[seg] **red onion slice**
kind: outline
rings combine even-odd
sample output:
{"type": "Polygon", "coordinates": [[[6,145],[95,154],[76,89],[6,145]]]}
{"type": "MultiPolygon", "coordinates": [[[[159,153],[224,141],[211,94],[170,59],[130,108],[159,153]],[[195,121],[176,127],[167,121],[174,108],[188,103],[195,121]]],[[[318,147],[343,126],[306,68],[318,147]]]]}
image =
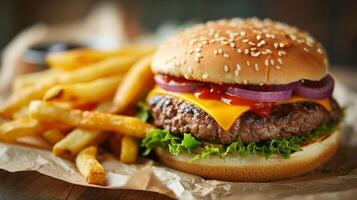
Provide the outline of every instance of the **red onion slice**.
{"type": "Polygon", "coordinates": [[[321,99],[331,97],[334,87],[334,82],[333,78],[329,75],[328,75],[319,81],[307,81],[302,85],[295,89],[294,93],[295,95],[311,99],[321,99]]]}
{"type": "Polygon", "coordinates": [[[264,92],[273,91],[280,91],[289,90],[293,90],[302,85],[302,83],[301,81],[297,81],[288,84],[272,85],[262,85],[264,86],[256,85],[239,85],[239,88],[242,88],[247,90],[260,91],[266,91],[264,92]]]}
{"type": "Polygon", "coordinates": [[[159,74],[154,76],[155,82],[162,88],[169,91],[178,92],[195,92],[196,90],[197,89],[203,85],[203,83],[196,82],[194,81],[176,80],[172,79],[167,81],[167,80],[164,79],[164,76],[159,74]]]}
{"type": "Polygon", "coordinates": [[[274,91],[265,92],[261,91],[253,91],[235,87],[231,87],[225,92],[229,95],[236,96],[242,98],[251,100],[259,102],[273,102],[286,100],[290,98],[292,94],[292,90],[274,91]]]}

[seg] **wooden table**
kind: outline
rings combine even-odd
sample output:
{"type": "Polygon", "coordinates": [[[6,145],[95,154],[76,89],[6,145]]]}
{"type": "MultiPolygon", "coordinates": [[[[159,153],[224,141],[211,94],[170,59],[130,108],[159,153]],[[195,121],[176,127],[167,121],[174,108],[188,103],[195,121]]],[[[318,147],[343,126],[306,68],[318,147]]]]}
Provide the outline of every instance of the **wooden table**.
{"type": "MultiPolygon", "coordinates": [[[[163,195],[152,192],[129,190],[119,190],[102,189],[80,186],[72,184],[46,176],[36,172],[21,172],[11,173],[4,170],[0,170],[0,200],[21,200],[34,199],[38,200],[45,199],[55,199],[62,200],[66,199],[70,200],[111,199],[136,199],[140,200],[149,199],[172,199],[163,195]]],[[[337,78],[354,90],[357,91],[357,68],[334,68],[333,71],[337,78]]]]}

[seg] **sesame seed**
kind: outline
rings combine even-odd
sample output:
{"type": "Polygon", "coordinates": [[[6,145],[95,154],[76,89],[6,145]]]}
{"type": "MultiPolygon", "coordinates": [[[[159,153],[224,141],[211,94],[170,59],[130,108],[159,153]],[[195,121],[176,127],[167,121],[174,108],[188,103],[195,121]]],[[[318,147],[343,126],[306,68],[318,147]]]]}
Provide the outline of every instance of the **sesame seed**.
{"type": "Polygon", "coordinates": [[[297,39],[296,35],[292,34],[289,35],[289,36],[291,40],[295,41],[297,39]]]}
{"type": "Polygon", "coordinates": [[[285,44],[283,43],[279,43],[279,47],[282,48],[286,47],[285,46],[285,44]]]}
{"type": "Polygon", "coordinates": [[[271,36],[271,35],[267,33],[267,34],[264,35],[268,38],[272,37],[271,36]]]}
{"type": "Polygon", "coordinates": [[[262,53],[260,52],[251,52],[251,56],[256,57],[260,57],[258,56],[262,53]]]}
{"type": "Polygon", "coordinates": [[[273,52],[269,49],[266,49],[265,51],[266,53],[271,54],[273,52]]]}
{"type": "Polygon", "coordinates": [[[277,48],[279,47],[279,44],[278,43],[274,43],[274,47],[277,48]]]}
{"type": "Polygon", "coordinates": [[[274,65],[274,60],[272,58],[270,61],[271,65],[274,65]]]}
{"type": "Polygon", "coordinates": [[[208,74],[203,74],[202,77],[203,79],[207,79],[208,78],[208,74]]]}
{"type": "Polygon", "coordinates": [[[319,48],[317,48],[317,52],[320,54],[322,54],[323,53],[321,49],[319,48]]]}
{"type": "Polygon", "coordinates": [[[264,63],[265,63],[266,66],[270,65],[269,64],[269,60],[267,58],[264,63]]]}
{"type": "Polygon", "coordinates": [[[200,58],[199,57],[195,57],[194,60],[196,63],[200,63],[200,58]]]}
{"type": "Polygon", "coordinates": [[[187,79],[189,79],[189,75],[188,74],[184,74],[184,77],[187,79]]]}
{"type": "Polygon", "coordinates": [[[274,34],[271,34],[271,38],[274,39],[276,38],[274,34]]]}
{"type": "Polygon", "coordinates": [[[216,56],[218,53],[218,52],[215,48],[214,53],[216,56]]]}
{"type": "Polygon", "coordinates": [[[237,76],[238,77],[240,72],[238,71],[240,70],[235,70],[234,72],[236,77],[237,76]]]}
{"type": "Polygon", "coordinates": [[[239,72],[241,70],[241,66],[238,64],[237,63],[236,68],[239,72]]]}
{"type": "Polygon", "coordinates": [[[304,51],[309,52],[309,49],[305,47],[304,48],[303,47],[304,51]]]}
{"type": "Polygon", "coordinates": [[[313,46],[312,43],[308,42],[306,44],[311,47],[313,46]]]}
{"type": "Polygon", "coordinates": [[[256,71],[259,71],[259,68],[258,64],[255,64],[254,66],[256,71]]]}
{"type": "Polygon", "coordinates": [[[218,53],[221,54],[223,53],[222,49],[218,49],[218,53]]]}
{"type": "Polygon", "coordinates": [[[214,36],[216,38],[220,37],[219,36],[219,33],[215,33],[214,36]]]}
{"type": "Polygon", "coordinates": [[[248,42],[249,45],[255,46],[256,44],[253,42],[248,42]]]}
{"type": "Polygon", "coordinates": [[[245,36],[246,34],[246,32],[242,31],[240,33],[241,36],[245,36]]]}
{"type": "Polygon", "coordinates": [[[228,59],[231,57],[226,53],[224,53],[223,56],[228,59]]]}
{"type": "Polygon", "coordinates": [[[246,84],[244,85],[248,84],[248,81],[247,80],[243,80],[243,84],[246,84]]]}
{"type": "Polygon", "coordinates": [[[278,58],[277,61],[281,64],[283,64],[283,62],[281,58],[278,58]]]}
{"type": "Polygon", "coordinates": [[[221,43],[225,45],[228,45],[228,42],[224,40],[222,40],[221,43]]]}
{"type": "Polygon", "coordinates": [[[231,42],[233,43],[230,43],[230,45],[233,49],[235,47],[235,43],[231,42]]]}
{"type": "Polygon", "coordinates": [[[258,49],[255,47],[250,48],[251,51],[254,51],[258,49]]]}
{"type": "Polygon", "coordinates": [[[277,65],[274,67],[278,70],[282,69],[281,68],[279,65],[277,65]]]}
{"type": "Polygon", "coordinates": [[[199,53],[200,51],[201,53],[201,49],[200,48],[196,48],[195,51],[199,53]]]}
{"type": "Polygon", "coordinates": [[[261,40],[257,45],[259,47],[260,47],[266,44],[265,40],[261,40]]]}
{"type": "Polygon", "coordinates": [[[243,39],[242,41],[243,43],[247,43],[249,40],[250,39],[243,39]]]}
{"type": "Polygon", "coordinates": [[[261,40],[262,36],[261,38],[261,35],[257,35],[256,38],[257,40],[261,40]]]}
{"type": "Polygon", "coordinates": [[[202,58],[203,57],[202,54],[199,53],[198,52],[196,56],[199,58],[202,58]]]}
{"type": "Polygon", "coordinates": [[[241,49],[239,47],[237,50],[238,53],[242,53],[241,49]]]}
{"type": "Polygon", "coordinates": [[[247,50],[246,48],[244,53],[247,55],[249,52],[248,48],[247,50]]]}
{"type": "Polygon", "coordinates": [[[247,62],[246,62],[249,67],[250,65],[250,63],[248,59],[247,62]]]}
{"type": "Polygon", "coordinates": [[[224,65],[224,72],[228,72],[229,70],[229,69],[228,65],[224,65]]]}
{"type": "Polygon", "coordinates": [[[208,41],[206,40],[201,43],[205,45],[208,44],[208,41]]]}

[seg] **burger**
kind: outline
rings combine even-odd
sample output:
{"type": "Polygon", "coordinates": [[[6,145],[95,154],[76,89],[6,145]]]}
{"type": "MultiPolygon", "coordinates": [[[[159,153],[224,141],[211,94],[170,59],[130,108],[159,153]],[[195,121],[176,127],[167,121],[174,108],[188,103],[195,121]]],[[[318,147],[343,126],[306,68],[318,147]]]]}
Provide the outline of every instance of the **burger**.
{"type": "Polygon", "coordinates": [[[301,175],[314,169],[326,162],[335,154],[339,141],[338,125],[342,118],[341,109],[332,96],[335,81],[328,71],[329,66],[325,49],[309,34],[289,25],[267,19],[261,20],[254,18],[245,19],[236,18],[228,20],[212,21],[194,26],[174,36],[161,45],[153,58],[152,65],[156,86],[148,95],[146,102],[152,123],[158,128],[148,133],[141,145],[146,149],[145,154],[154,151],[159,159],[166,165],[179,170],[211,179],[231,181],[268,181],[285,179],[301,175]]]}

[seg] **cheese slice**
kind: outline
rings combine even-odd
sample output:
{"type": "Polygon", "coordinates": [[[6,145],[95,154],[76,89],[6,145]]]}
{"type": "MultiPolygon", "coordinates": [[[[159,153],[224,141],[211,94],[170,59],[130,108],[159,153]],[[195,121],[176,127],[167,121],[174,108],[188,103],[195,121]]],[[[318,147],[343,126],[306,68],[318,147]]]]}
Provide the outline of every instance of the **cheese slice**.
{"type": "MultiPolygon", "coordinates": [[[[200,99],[196,97],[190,93],[181,93],[173,92],[165,90],[158,86],[156,86],[149,94],[147,98],[151,98],[154,94],[161,95],[167,95],[179,98],[203,110],[211,116],[218,124],[220,126],[226,131],[230,129],[230,128],[238,117],[250,109],[250,107],[245,105],[230,105],[219,100],[200,99]]],[[[279,104],[300,102],[302,101],[313,102],[319,104],[325,108],[330,111],[331,107],[329,99],[316,100],[312,100],[294,96],[288,100],[280,102],[279,104]]]]}

